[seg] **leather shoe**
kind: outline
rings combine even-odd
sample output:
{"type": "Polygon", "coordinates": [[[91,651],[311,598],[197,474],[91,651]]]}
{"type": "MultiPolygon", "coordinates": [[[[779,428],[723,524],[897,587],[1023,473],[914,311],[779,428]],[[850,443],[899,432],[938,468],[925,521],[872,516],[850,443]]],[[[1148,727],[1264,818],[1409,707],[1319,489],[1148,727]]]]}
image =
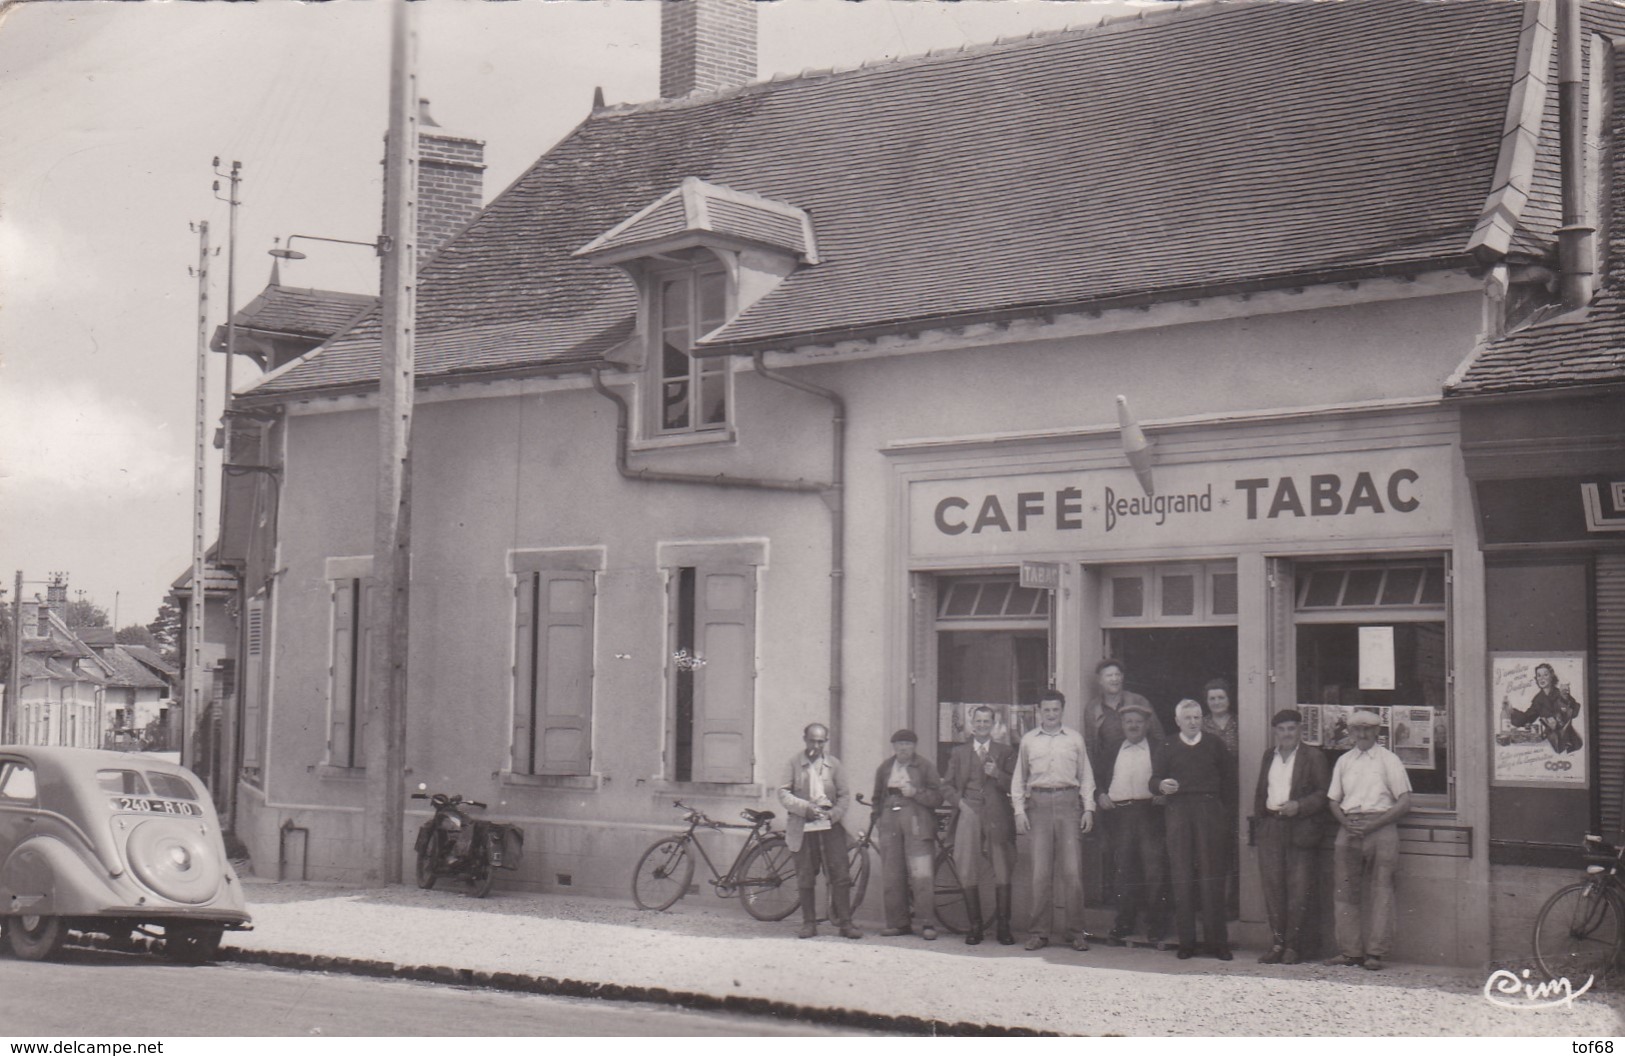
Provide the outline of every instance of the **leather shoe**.
{"type": "Polygon", "coordinates": [[[1034,951],[1042,949],[1048,945],[1048,937],[1034,936],[1029,939],[1025,945],[1026,951],[1034,951]]]}
{"type": "Polygon", "coordinates": [[[1339,954],[1326,959],[1323,963],[1327,966],[1337,967],[1356,966],[1361,963],[1361,959],[1339,954]]]}
{"type": "Polygon", "coordinates": [[[920,935],[923,940],[930,941],[937,939],[938,935],[936,928],[930,925],[924,925],[920,931],[920,935]]]}
{"type": "Polygon", "coordinates": [[[879,932],[880,937],[893,937],[912,934],[911,928],[894,928],[888,927],[879,932]]]}
{"type": "Polygon", "coordinates": [[[1179,947],[1176,954],[1177,958],[1181,960],[1190,959],[1194,954],[1194,949],[1190,947],[1179,947]]]}
{"type": "Polygon", "coordinates": [[[805,939],[816,937],[818,933],[818,928],[816,923],[807,923],[802,925],[798,932],[798,938],[805,939]]]}
{"type": "Polygon", "coordinates": [[[1380,957],[1372,956],[1368,956],[1363,961],[1361,965],[1364,969],[1372,971],[1380,971],[1385,967],[1380,957]]]}
{"type": "Polygon", "coordinates": [[[1088,952],[1091,946],[1084,935],[1077,935],[1072,941],[1071,945],[1073,950],[1077,952],[1088,952]]]}
{"type": "Polygon", "coordinates": [[[1282,963],[1284,956],[1284,946],[1277,944],[1272,946],[1270,950],[1258,958],[1258,963],[1271,965],[1282,963]]]}
{"type": "Polygon", "coordinates": [[[1295,949],[1287,948],[1284,952],[1280,962],[1285,965],[1294,965],[1299,964],[1301,959],[1299,954],[1295,949]]]}
{"type": "Polygon", "coordinates": [[[848,939],[860,939],[864,936],[862,932],[854,926],[848,924],[842,926],[839,931],[841,936],[848,939]]]}
{"type": "Polygon", "coordinates": [[[1233,955],[1229,948],[1220,946],[1214,952],[1214,956],[1217,960],[1227,962],[1233,960],[1233,955]]]}

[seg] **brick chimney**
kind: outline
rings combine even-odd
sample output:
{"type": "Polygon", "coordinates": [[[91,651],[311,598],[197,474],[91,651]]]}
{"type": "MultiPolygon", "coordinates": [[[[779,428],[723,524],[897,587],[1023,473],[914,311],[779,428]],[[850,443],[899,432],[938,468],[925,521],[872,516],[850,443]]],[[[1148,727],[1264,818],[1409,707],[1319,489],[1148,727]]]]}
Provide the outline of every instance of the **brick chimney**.
{"type": "Polygon", "coordinates": [[[757,69],[757,49],[756,0],[663,0],[661,7],[661,98],[676,99],[694,92],[708,92],[741,86],[755,80],[757,69]]]}
{"type": "Polygon", "coordinates": [[[484,141],[444,134],[429,114],[427,100],[421,100],[419,117],[418,210],[418,246],[417,263],[419,267],[454,234],[459,231],[479,213],[483,205],[484,141]]]}

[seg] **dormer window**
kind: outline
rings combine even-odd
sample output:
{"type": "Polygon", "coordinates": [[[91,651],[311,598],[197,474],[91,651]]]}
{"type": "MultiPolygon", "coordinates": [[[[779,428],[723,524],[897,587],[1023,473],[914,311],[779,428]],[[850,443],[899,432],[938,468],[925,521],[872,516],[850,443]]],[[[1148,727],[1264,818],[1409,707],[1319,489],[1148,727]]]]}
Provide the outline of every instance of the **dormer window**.
{"type": "Polygon", "coordinates": [[[650,434],[661,435],[692,433],[726,429],[730,415],[728,360],[694,358],[691,353],[699,338],[723,325],[727,319],[728,279],[721,266],[713,259],[688,268],[656,271],[650,333],[658,338],[657,354],[649,358],[648,401],[652,415],[650,434]]]}
{"type": "Polygon", "coordinates": [[[732,401],[727,360],[693,354],[701,339],[722,330],[801,267],[819,262],[810,216],[795,206],[691,177],[576,251],[574,255],[622,269],[640,290],[637,335],[606,356],[610,363],[642,369],[643,436],[655,440],[687,436],[708,439],[731,437],[732,401]]]}

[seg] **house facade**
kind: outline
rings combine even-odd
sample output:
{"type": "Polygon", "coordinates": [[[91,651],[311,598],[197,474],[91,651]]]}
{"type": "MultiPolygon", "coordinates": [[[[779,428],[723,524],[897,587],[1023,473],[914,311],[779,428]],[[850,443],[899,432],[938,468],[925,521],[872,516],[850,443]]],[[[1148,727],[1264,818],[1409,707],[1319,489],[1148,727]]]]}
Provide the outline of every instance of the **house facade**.
{"type": "MultiPolygon", "coordinates": [[[[1443,392],[1454,371],[1540,291],[1510,286],[1500,265],[1527,279],[1556,243],[1557,143],[1549,124],[1552,4],[1425,5],[1381,0],[1363,5],[1216,4],[918,59],[753,84],[705,82],[679,97],[597,110],[423,263],[418,300],[417,393],[412,432],[412,611],[405,781],[478,799],[527,833],[519,886],[622,897],[640,849],[675,824],[674,797],[721,818],[769,807],[806,722],[830,723],[837,753],[861,776],[887,755],[890,731],[910,725],[945,757],[973,704],[992,703],[1016,733],[1051,684],[1066,693],[1074,726],[1101,657],[1116,656],[1163,717],[1216,676],[1238,687],[1241,787],[1252,788],[1275,709],[1307,708],[1314,737],[1335,753],[1350,706],[1383,707],[1385,738],[1405,759],[1417,807],[1402,825],[1399,958],[1476,965],[1495,955],[1491,910],[1498,811],[1488,655],[1493,554],[1463,450],[1468,411],[1443,392]],[[1143,474],[1124,455],[1135,424],[1153,443],[1143,474]]],[[[275,860],[281,825],[308,827],[311,877],[364,880],[362,845],[378,329],[372,314],[248,386],[233,402],[274,490],[228,512],[261,638],[253,670],[244,665],[238,831],[258,861],[275,860]]],[[[705,49],[750,49],[749,3],[667,4],[666,64],[728,69],[705,49]],[[704,10],[736,31],[685,35],[680,23],[704,10]]],[[[1242,939],[1265,937],[1263,899],[1250,853],[1242,853],[1242,939]]],[[[1587,9],[1590,68],[1607,67],[1611,12],[1587,9]]]]}

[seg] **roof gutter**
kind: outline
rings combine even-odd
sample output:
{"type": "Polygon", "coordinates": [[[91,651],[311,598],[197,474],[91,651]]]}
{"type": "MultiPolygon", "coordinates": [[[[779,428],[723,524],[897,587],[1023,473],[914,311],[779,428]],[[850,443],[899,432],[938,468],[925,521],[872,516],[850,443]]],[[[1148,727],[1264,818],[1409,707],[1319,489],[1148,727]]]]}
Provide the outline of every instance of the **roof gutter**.
{"type": "Polygon", "coordinates": [[[1560,287],[1563,305],[1577,309],[1589,303],[1593,294],[1595,264],[1594,227],[1586,222],[1584,197],[1586,180],[1583,114],[1583,62],[1580,0],[1558,0],[1559,129],[1562,225],[1558,230],[1559,246],[1560,287]]]}

